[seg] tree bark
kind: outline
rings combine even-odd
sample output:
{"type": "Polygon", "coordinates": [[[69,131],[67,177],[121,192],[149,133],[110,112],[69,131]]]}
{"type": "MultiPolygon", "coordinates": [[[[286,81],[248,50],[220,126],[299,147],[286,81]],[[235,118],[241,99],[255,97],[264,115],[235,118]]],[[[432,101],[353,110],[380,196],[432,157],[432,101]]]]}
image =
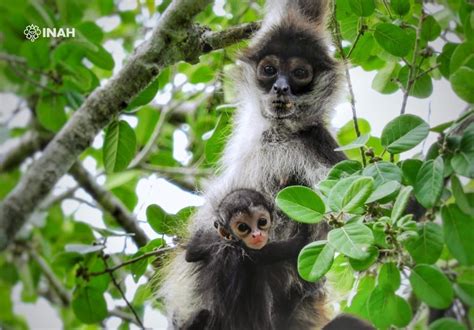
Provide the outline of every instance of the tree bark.
{"type": "Polygon", "coordinates": [[[182,60],[192,63],[198,62],[200,55],[221,47],[225,47],[250,35],[256,25],[246,24],[242,34],[239,29],[229,36],[219,32],[213,33],[192,23],[193,18],[209,4],[212,0],[174,0],[161,17],[149,40],[144,43],[128,60],[122,69],[107,84],[91,93],[80,108],[48,145],[41,156],[22,177],[19,183],[0,205],[0,250],[5,248],[13,239],[33,211],[51,190],[59,179],[70,169],[80,155],[91,143],[100,130],[124,109],[135,96],[157,77],[161,70],[167,66],[182,60]],[[219,43],[215,42],[217,36],[225,37],[219,43]]]}

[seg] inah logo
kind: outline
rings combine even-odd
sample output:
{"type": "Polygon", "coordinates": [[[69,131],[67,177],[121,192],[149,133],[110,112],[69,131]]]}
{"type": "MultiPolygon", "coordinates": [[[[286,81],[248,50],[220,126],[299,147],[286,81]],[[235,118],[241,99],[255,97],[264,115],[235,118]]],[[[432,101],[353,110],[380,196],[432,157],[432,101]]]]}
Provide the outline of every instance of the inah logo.
{"type": "Polygon", "coordinates": [[[33,24],[29,25],[25,28],[24,33],[27,39],[33,42],[37,39],[38,39],[41,34],[41,31],[39,27],[33,24]]]}
{"type": "Polygon", "coordinates": [[[24,33],[27,39],[33,42],[41,36],[44,38],[48,38],[53,37],[53,38],[60,37],[64,37],[68,38],[71,37],[75,38],[75,28],[41,28],[34,24],[30,24],[25,28],[24,33]]]}

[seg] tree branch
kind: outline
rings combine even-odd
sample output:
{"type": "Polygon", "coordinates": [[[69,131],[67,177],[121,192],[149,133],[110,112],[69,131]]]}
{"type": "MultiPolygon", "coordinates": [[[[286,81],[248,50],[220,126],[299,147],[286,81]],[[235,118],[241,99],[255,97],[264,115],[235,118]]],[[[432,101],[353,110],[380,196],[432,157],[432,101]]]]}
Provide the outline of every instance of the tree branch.
{"type": "Polygon", "coordinates": [[[212,0],[174,0],[161,17],[150,39],[131,56],[121,70],[103,86],[91,93],[73,116],[48,145],[42,155],[22,178],[19,183],[0,205],[0,249],[4,249],[12,240],[38,204],[42,201],[56,183],[71,167],[76,161],[78,156],[90,145],[98,132],[126,107],[132,99],[152,81],[156,78],[162,69],[181,60],[197,63],[201,54],[231,44],[254,31],[246,24],[243,29],[235,29],[233,33],[220,32],[212,33],[192,24],[193,18],[209,4],[212,0]],[[219,42],[216,41],[218,35],[223,39],[219,42]]]}
{"type": "Polygon", "coordinates": [[[69,306],[71,299],[71,295],[69,291],[65,288],[56,276],[45,260],[31,247],[26,247],[28,253],[31,257],[38,265],[50,284],[54,289],[58,296],[61,300],[61,303],[65,306],[69,306]]]}
{"type": "Polygon", "coordinates": [[[40,132],[33,130],[26,133],[18,139],[17,143],[11,148],[4,153],[0,155],[0,172],[4,172],[9,171],[15,168],[21,164],[26,158],[30,156],[35,152],[44,148],[49,142],[52,139],[53,135],[48,133],[40,132]]]}
{"type": "Polygon", "coordinates": [[[107,190],[100,186],[81,164],[76,162],[69,172],[74,178],[97,202],[102,208],[113,216],[121,227],[124,228],[127,233],[133,234],[132,238],[138,247],[146,245],[149,239],[144,231],[138,224],[136,219],[127,209],[120,200],[107,190]]]}
{"type": "MultiPolygon", "coordinates": [[[[342,59],[342,64],[344,68],[345,76],[348,88],[350,95],[350,102],[352,111],[354,127],[357,137],[361,135],[359,127],[358,122],[355,103],[355,97],[350,76],[349,69],[346,56],[345,56],[342,44],[342,40],[339,23],[336,17],[336,3],[334,0],[334,6],[333,10],[332,19],[334,27],[335,42],[342,59]]],[[[366,162],[365,153],[363,147],[361,147],[360,151],[362,162],[365,167],[366,162]]],[[[353,46],[354,48],[357,41],[358,41],[358,37],[353,46]]]]}
{"type": "Polygon", "coordinates": [[[113,272],[121,268],[152,256],[157,256],[162,254],[176,249],[176,245],[172,247],[167,247],[158,249],[150,252],[144,253],[144,254],[134,258],[130,259],[129,260],[110,268],[106,268],[105,270],[97,272],[93,272],[86,274],[89,276],[98,276],[113,272]]]}

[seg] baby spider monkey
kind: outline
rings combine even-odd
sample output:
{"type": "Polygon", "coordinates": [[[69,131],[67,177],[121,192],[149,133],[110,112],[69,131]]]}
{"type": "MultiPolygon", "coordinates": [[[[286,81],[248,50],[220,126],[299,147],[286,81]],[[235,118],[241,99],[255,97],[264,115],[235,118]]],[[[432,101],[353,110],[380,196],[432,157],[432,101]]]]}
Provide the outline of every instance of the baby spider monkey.
{"type": "Polygon", "coordinates": [[[274,319],[272,301],[272,285],[277,285],[275,277],[270,277],[269,266],[282,261],[296,261],[299,252],[307,242],[308,230],[306,225],[301,225],[297,234],[289,240],[268,243],[269,232],[272,225],[274,210],[273,204],[260,193],[249,189],[239,189],[231,192],[222,200],[217,209],[215,225],[217,232],[197,231],[187,246],[185,258],[187,262],[199,262],[196,281],[196,288],[206,304],[187,321],[182,329],[273,329],[277,326],[271,323],[274,319]]]}

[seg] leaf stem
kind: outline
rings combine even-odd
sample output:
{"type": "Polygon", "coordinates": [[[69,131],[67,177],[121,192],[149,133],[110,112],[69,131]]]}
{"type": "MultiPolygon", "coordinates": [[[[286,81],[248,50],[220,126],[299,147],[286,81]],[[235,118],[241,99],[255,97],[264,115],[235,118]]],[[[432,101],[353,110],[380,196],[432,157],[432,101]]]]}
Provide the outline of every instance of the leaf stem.
{"type": "Polygon", "coordinates": [[[417,78],[416,74],[417,74],[416,62],[419,49],[420,39],[421,30],[423,21],[425,17],[425,14],[422,8],[420,15],[417,28],[416,29],[415,45],[414,46],[413,55],[411,63],[407,63],[409,72],[408,80],[406,89],[404,93],[403,98],[400,114],[404,114],[406,110],[407,102],[409,94],[417,78]]]}

